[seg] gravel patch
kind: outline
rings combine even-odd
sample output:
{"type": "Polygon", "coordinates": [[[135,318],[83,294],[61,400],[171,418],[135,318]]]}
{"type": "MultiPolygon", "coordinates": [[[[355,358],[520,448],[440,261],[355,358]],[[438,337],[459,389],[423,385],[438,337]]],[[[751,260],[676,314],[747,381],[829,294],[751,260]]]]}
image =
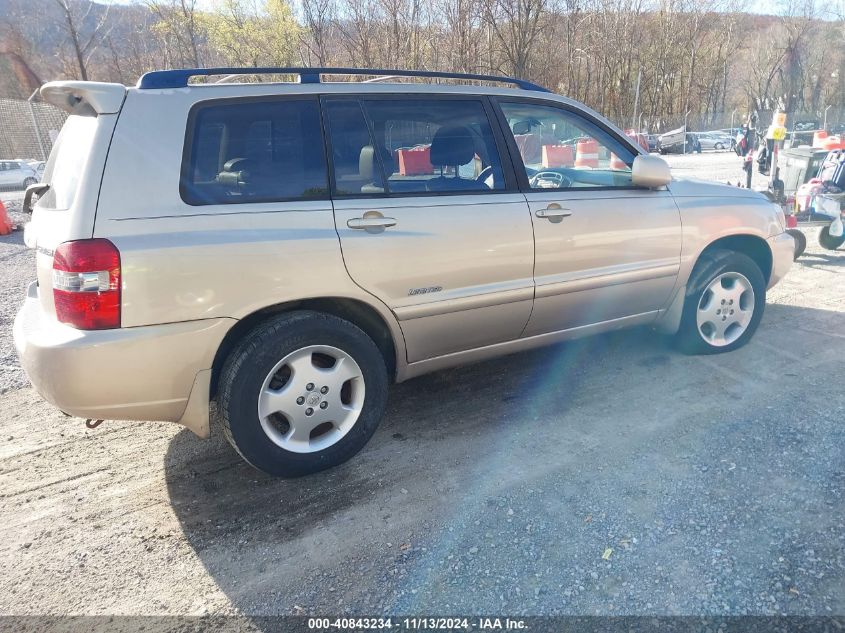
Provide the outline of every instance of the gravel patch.
{"type": "MultiPolygon", "coordinates": [[[[0,236],[0,268],[2,272],[0,287],[0,394],[13,389],[18,389],[29,384],[23,371],[19,365],[12,341],[12,323],[22,301],[27,286],[35,277],[35,253],[23,245],[23,230],[18,230],[7,236],[0,236]]],[[[13,222],[21,227],[28,219],[28,215],[20,213],[23,192],[0,192],[0,196],[13,222]]]]}

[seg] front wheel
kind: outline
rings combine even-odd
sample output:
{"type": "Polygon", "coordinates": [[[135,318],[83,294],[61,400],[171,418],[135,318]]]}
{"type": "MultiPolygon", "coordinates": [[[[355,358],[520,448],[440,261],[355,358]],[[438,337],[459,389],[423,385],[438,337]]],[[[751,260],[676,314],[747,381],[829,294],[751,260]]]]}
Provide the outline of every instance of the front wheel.
{"type": "Polygon", "coordinates": [[[828,250],[837,250],[845,241],[845,235],[837,237],[830,234],[829,226],[825,226],[819,233],[819,244],[824,248],[828,250]]]}
{"type": "Polygon", "coordinates": [[[25,189],[32,185],[37,184],[37,180],[35,178],[29,177],[24,180],[23,185],[24,189],[25,189]]]}
{"type": "Polygon", "coordinates": [[[758,265],[748,256],[734,251],[717,249],[703,255],[693,270],[688,283],[681,324],[675,340],[677,347],[687,354],[715,354],[734,350],[746,344],[754,334],[762,317],[765,305],[766,285],[765,279],[758,265]]]}
{"type": "Polygon", "coordinates": [[[360,451],[375,431],[384,413],[388,387],[388,378],[384,359],[375,343],[354,324],[334,316],[313,311],[298,311],[277,316],[258,326],[235,347],[224,364],[219,381],[218,411],[226,437],[241,456],[253,466],[272,476],[293,477],[309,474],[341,464],[360,451]]]}
{"type": "Polygon", "coordinates": [[[724,149],[724,147],[722,143],[716,143],[714,147],[714,148],[716,151],[720,151],[724,149]]]}

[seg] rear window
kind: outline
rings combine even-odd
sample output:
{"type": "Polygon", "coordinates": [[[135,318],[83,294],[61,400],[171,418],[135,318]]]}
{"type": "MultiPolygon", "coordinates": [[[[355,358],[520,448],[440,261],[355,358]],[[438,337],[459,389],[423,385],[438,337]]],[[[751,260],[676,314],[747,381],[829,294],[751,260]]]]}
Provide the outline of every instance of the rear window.
{"type": "Polygon", "coordinates": [[[328,180],[317,99],[244,101],[202,104],[194,109],[190,118],[180,187],[183,200],[188,204],[199,205],[266,202],[328,197],[328,180]]]}
{"type": "Polygon", "coordinates": [[[81,179],[92,148],[98,123],[97,117],[73,115],[67,119],[58,136],[46,165],[42,181],[49,184],[49,188],[39,199],[36,206],[42,208],[63,210],[71,207],[76,197],[81,179]]]}

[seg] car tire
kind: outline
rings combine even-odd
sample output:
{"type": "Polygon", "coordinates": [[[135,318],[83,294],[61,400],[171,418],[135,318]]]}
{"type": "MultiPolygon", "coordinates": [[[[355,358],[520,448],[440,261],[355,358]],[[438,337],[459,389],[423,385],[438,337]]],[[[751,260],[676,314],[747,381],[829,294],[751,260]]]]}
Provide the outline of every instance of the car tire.
{"type": "Polygon", "coordinates": [[[787,229],[787,233],[793,237],[795,243],[794,248],[794,257],[793,261],[795,261],[806,251],[807,239],[803,232],[797,229],[787,229]]]}
{"type": "Polygon", "coordinates": [[[716,143],[714,146],[714,150],[719,151],[723,150],[724,148],[724,146],[720,143],[716,143]]]}
{"type": "Polygon", "coordinates": [[[830,233],[829,226],[824,226],[819,233],[819,244],[824,248],[828,250],[837,250],[845,241],[845,235],[840,237],[832,236],[830,233]]]}
{"type": "Polygon", "coordinates": [[[217,414],[227,439],[241,456],[254,467],[272,476],[289,477],[303,476],[341,464],[359,452],[374,433],[384,413],[387,399],[388,379],[385,361],[379,349],[369,336],[349,321],[324,313],[303,310],[278,315],[259,325],[238,342],[225,361],[219,377],[217,414]]]}
{"type": "Polygon", "coordinates": [[[745,345],[755,333],[764,312],[766,296],[766,281],[758,265],[749,257],[739,252],[723,249],[715,249],[702,255],[693,270],[686,287],[686,294],[680,327],[675,337],[676,348],[687,354],[714,354],[732,351],[745,345]]]}
{"type": "Polygon", "coordinates": [[[31,178],[26,178],[23,183],[23,185],[24,189],[25,189],[32,185],[37,184],[38,181],[34,178],[29,177],[31,178]]]}

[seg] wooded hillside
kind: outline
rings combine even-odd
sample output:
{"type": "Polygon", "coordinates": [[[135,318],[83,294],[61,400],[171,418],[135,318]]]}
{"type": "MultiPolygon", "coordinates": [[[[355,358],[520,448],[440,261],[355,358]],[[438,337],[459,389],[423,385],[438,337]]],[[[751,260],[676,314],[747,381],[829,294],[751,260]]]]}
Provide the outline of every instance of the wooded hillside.
{"type": "Polygon", "coordinates": [[[218,65],[329,65],[434,69],[514,75],[532,80],[586,103],[624,126],[632,126],[638,77],[641,85],[637,124],[655,131],[682,123],[688,111],[690,126],[726,126],[733,116],[738,123],[751,109],[766,112],[779,105],[789,112],[818,118],[829,105],[836,114],[845,106],[845,29],[842,18],[828,5],[816,7],[811,0],[783,8],[781,17],[745,13],[739,0],[303,0],[292,5],[283,0],[219,0],[210,11],[199,11],[195,0],[147,0],[145,4],[107,6],[83,0],[0,0],[0,12],[8,17],[0,29],[0,96],[28,97],[39,82],[59,78],[83,78],[134,83],[142,72],[157,68],[218,65]]]}

